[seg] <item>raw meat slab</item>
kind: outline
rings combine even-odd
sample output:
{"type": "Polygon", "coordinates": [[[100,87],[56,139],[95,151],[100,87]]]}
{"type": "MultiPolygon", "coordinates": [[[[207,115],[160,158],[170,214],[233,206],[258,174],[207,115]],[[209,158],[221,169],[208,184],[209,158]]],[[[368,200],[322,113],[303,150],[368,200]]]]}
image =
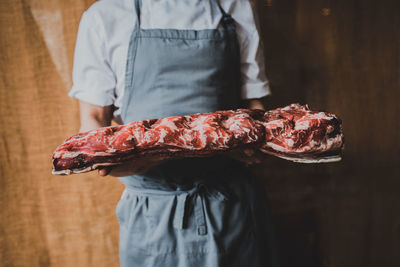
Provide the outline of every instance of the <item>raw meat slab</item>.
{"type": "Polygon", "coordinates": [[[244,109],[220,111],[179,116],[133,122],[125,125],[106,127],[75,135],[67,139],[53,152],[53,174],[68,174],[86,172],[97,169],[102,166],[119,165],[137,158],[163,156],[170,159],[185,157],[207,156],[241,148],[256,148],[265,153],[296,162],[310,163],[331,162],[340,160],[341,151],[343,147],[343,137],[340,119],[329,113],[310,110],[307,105],[292,104],[283,108],[268,111],[244,109]]]}

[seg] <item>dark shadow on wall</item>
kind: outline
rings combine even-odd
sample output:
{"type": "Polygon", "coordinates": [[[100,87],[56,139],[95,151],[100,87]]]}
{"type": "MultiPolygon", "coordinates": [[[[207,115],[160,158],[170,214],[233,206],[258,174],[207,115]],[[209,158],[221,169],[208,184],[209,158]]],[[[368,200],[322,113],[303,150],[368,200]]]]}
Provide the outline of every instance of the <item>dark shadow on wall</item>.
{"type": "Polygon", "coordinates": [[[342,162],[328,164],[297,164],[271,157],[254,169],[258,177],[263,180],[269,195],[280,248],[282,267],[317,266],[365,267],[400,266],[400,245],[399,238],[400,206],[399,181],[400,119],[398,121],[400,88],[399,68],[400,64],[400,20],[398,14],[400,2],[396,0],[389,0],[378,3],[372,0],[353,1],[297,0],[256,0],[266,63],[266,72],[271,84],[272,92],[267,108],[283,106],[293,102],[308,103],[312,109],[333,112],[342,119],[346,143],[342,162]]]}
{"type": "MultiPolygon", "coordinates": [[[[314,166],[299,166],[276,158],[268,158],[265,162],[264,167],[256,167],[255,171],[258,177],[263,177],[271,202],[274,223],[277,233],[277,241],[279,249],[281,267],[316,267],[323,266],[319,242],[318,217],[317,212],[320,208],[315,200],[315,191],[322,187],[326,180],[321,180],[319,176],[323,175],[324,167],[320,168],[316,174],[314,166]]],[[[267,102],[268,109],[284,106],[291,103],[297,103],[306,104],[310,89],[313,85],[323,80],[322,74],[312,59],[317,53],[298,40],[296,34],[296,23],[297,1],[264,1],[257,1],[257,13],[260,23],[261,38],[263,42],[267,76],[270,82],[272,93],[267,102]]]]}
{"type": "Polygon", "coordinates": [[[280,249],[280,266],[298,266],[317,267],[322,266],[318,241],[319,238],[317,228],[316,216],[313,209],[307,209],[287,214],[285,219],[282,215],[279,219],[281,224],[285,220],[286,225],[278,227],[279,242],[278,242],[280,249]]]}
{"type": "Polygon", "coordinates": [[[264,46],[264,52],[267,76],[270,82],[272,93],[269,102],[272,108],[298,102],[304,105],[308,93],[307,90],[314,82],[321,80],[321,71],[311,63],[312,58],[317,56],[316,51],[312,51],[303,43],[297,39],[296,32],[296,23],[297,1],[264,1],[257,1],[257,13],[260,23],[261,38],[264,46]]]}

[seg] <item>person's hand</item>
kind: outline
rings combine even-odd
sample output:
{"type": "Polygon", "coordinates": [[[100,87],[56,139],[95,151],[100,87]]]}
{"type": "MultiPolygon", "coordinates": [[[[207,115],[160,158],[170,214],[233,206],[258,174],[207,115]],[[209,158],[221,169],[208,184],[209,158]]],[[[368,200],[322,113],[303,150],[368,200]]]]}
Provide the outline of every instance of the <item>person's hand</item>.
{"type": "Polygon", "coordinates": [[[152,158],[141,158],[130,161],[121,165],[113,166],[105,166],[98,169],[98,174],[101,176],[105,176],[109,175],[117,177],[126,176],[144,173],[153,167],[154,167],[159,164],[164,160],[165,160],[165,157],[156,157],[152,158]]]}
{"type": "Polygon", "coordinates": [[[247,165],[259,164],[262,161],[264,154],[257,149],[251,148],[248,148],[244,149],[235,149],[228,153],[228,155],[237,160],[243,162],[247,165]]]}

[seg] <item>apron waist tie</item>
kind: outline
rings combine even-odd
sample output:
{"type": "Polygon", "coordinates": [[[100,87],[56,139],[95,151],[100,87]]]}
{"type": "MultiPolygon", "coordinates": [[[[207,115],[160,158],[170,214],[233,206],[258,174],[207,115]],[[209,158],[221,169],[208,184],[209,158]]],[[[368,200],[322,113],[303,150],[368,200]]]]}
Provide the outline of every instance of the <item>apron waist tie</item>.
{"type": "Polygon", "coordinates": [[[163,195],[167,196],[174,195],[177,197],[177,202],[173,224],[174,227],[181,230],[184,229],[187,216],[188,206],[190,202],[194,204],[193,210],[197,227],[197,231],[198,235],[206,235],[207,231],[205,215],[205,202],[204,195],[209,197],[220,201],[224,201],[228,199],[228,194],[219,190],[210,187],[203,183],[198,183],[193,189],[186,191],[165,191],[153,189],[139,189],[130,187],[126,187],[127,191],[137,195],[149,196],[152,195],[163,195]],[[189,201],[189,199],[194,199],[194,201],[189,201]]]}
{"type": "Polygon", "coordinates": [[[228,199],[227,194],[213,188],[209,188],[206,184],[199,183],[191,190],[186,192],[180,193],[177,197],[177,203],[175,215],[173,224],[175,228],[180,229],[184,229],[188,208],[189,199],[194,199],[194,208],[193,210],[197,227],[197,231],[198,235],[207,235],[207,229],[205,215],[205,201],[204,196],[208,196],[218,200],[223,201],[228,199]]]}

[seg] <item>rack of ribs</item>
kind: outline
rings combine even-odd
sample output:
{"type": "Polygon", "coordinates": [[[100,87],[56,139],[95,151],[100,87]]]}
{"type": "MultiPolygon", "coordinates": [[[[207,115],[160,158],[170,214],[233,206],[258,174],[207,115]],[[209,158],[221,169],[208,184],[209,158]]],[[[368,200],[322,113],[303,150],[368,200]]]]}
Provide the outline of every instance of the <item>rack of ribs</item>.
{"type": "Polygon", "coordinates": [[[284,107],[268,111],[253,109],[245,109],[218,111],[210,113],[202,113],[138,121],[123,125],[105,127],[72,136],[64,141],[53,153],[53,174],[67,174],[87,172],[97,169],[103,166],[118,165],[140,158],[164,156],[169,159],[188,157],[209,156],[214,154],[227,153],[231,150],[236,149],[255,148],[265,153],[296,162],[309,163],[331,162],[340,161],[344,142],[341,121],[338,117],[331,113],[310,110],[307,105],[293,104],[284,107]]]}

